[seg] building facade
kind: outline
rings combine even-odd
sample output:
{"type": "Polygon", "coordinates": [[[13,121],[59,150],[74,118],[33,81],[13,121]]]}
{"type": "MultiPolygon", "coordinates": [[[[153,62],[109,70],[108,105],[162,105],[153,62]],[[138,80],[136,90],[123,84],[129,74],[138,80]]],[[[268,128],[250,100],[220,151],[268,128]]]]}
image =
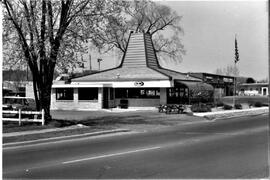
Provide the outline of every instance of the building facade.
{"type": "Polygon", "coordinates": [[[270,85],[267,83],[244,83],[239,85],[239,91],[238,95],[245,96],[253,96],[257,95],[261,96],[265,96],[269,95],[268,86],[270,85]]]}
{"type": "Polygon", "coordinates": [[[160,104],[188,104],[200,101],[210,101],[213,97],[213,87],[200,79],[187,74],[163,68],[159,65],[150,34],[146,33],[132,33],[131,31],[128,41],[127,49],[123,57],[119,67],[80,77],[71,79],[71,82],[59,81],[54,83],[52,87],[51,106],[52,109],[69,109],[84,110],[113,108],[117,107],[121,104],[121,100],[125,100],[128,104],[128,108],[154,108],[160,104]]]}
{"type": "Polygon", "coordinates": [[[217,98],[223,97],[226,96],[233,96],[235,78],[233,76],[217,75],[219,74],[204,73],[198,72],[200,73],[191,72],[190,74],[195,77],[199,78],[204,82],[209,84],[213,86],[214,90],[214,97],[217,98]]]}

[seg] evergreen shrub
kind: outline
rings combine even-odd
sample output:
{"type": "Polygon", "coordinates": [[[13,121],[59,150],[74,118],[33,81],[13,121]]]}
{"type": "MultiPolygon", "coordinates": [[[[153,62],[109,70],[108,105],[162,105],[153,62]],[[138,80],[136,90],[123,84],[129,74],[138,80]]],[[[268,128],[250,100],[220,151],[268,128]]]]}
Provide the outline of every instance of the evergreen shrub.
{"type": "Polygon", "coordinates": [[[225,104],[224,103],[223,109],[226,110],[231,110],[233,107],[231,105],[225,104]]]}

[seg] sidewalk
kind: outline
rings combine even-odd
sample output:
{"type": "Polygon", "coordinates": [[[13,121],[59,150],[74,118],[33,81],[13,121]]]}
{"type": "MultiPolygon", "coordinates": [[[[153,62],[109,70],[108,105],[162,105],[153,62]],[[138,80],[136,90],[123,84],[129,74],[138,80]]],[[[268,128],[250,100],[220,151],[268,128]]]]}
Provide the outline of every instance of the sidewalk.
{"type": "Polygon", "coordinates": [[[258,108],[247,109],[235,110],[227,110],[214,112],[198,113],[193,113],[194,116],[203,117],[209,119],[217,119],[231,117],[236,117],[250,115],[260,114],[269,112],[269,107],[260,107],[258,108]]]}
{"type": "Polygon", "coordinates": [[[53,132],[62,131],[69,130],[77,128],[79,128],[79,126],[77,125],[73,126],[72,126],[60,128],[45,129],[39,130],[33,130],[25,131],[17,132],[3,133],[3,135],[1,136],[6,137],[20,136],[23,135],[31,135],[43,133],[53,132]]]}

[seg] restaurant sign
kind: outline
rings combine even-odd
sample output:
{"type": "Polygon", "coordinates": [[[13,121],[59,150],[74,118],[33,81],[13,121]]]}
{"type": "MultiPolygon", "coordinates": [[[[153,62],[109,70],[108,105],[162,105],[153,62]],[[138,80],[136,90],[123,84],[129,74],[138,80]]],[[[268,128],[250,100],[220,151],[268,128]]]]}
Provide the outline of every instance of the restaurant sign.
{"type": "Polygon", "coordinates": [[[139,87],[144,86],[144,82],[140,81],[136,81],[134,84],[134,85],[139,87]]]}

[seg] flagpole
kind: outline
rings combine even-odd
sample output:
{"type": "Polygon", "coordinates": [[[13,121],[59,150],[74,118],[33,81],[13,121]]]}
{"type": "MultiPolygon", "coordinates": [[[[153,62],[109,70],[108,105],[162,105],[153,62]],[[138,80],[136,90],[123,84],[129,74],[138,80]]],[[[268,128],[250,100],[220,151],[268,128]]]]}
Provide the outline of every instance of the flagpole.
{"type": "Polygon", "coordinates": [[[237,44],[237,40],[236,38],[237,34],[235,34],[235,53],[234,68],[234,84],[233,99],[233,106],[235,109],[235,103],[236,89],[236,64],[239,60],[239,56],[237,44]]]}
{"type": "Polygon", "coordinates": [[[236,63],[234,63],[234,85],[233,98],[233,106],[235,109],[235,103],[236,89],[236,63]]]}
{"type": "MultiPolygon", "coordinates": [[[[234,58],[234,73],[233,72],[234,76],[234,80],[233,91],[233,108],[235,108],[235,80],[236,80],[235,76],[236,72],[235,74],[236,63],[235,62],[236,62],[234,58]]],[[[236,33],[235,35],[235,43],[236,41],[236,33]]]]}

